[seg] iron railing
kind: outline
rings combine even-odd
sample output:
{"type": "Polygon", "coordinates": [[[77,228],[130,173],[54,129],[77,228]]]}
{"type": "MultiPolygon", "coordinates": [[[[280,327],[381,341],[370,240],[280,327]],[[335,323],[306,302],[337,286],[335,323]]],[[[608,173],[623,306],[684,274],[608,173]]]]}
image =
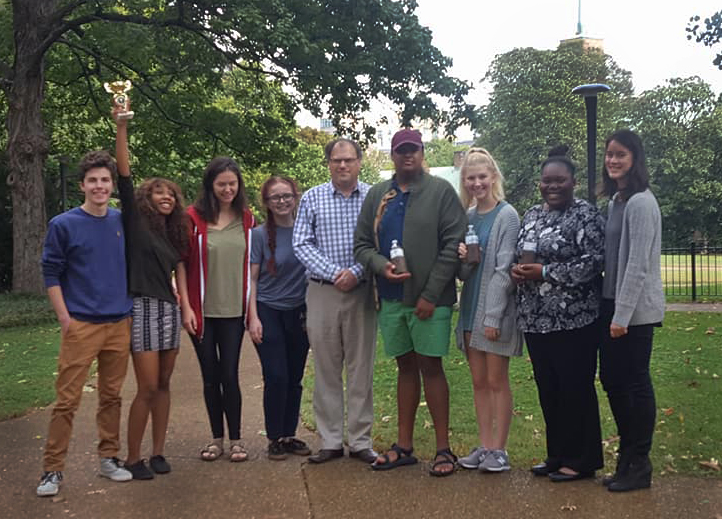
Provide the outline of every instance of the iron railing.
{"type": "Polygon", "coordinates": [[[661,262],[662,278],[666,296],[669,301],[680,300],[722,300],[722,247],[701,246],[692,242],[688,247],[681,247],[663,248],[661,262]]]}

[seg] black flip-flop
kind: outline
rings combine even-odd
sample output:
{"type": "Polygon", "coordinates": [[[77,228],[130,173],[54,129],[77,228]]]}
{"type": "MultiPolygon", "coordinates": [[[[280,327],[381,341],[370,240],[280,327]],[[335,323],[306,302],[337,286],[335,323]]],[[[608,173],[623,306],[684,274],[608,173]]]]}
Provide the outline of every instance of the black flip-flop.
{"type": "Polygon", "coordinates": [[[448,476],[454,473],[456,469],[457,456],[453,454],[449,447],[448,448],[437,451],[434,462],[429,471],[429,475],[437,477],[443,477],[448,476]],[[437,466],[451,464],[453,468],[449,471],[441,471],[437,469],[437,466]],[[435,459],[441,456],[441,459],[437,460],[435,459]]]}
{"type": "Polygon", "coordinates": [[[380,457],[384,459],[384,463],[379,463],[378,460],[371,464],[371,468],[374,470],[390,470],[402,466],[416,464],[419,460],[414,456],[412,454],[414,449],[404,449],[399,447],[395,442],[386,454],[382,454],[380,457]],[[396,452],[397,458],[392,462],[388,454],[391,451],[396,452]]]}

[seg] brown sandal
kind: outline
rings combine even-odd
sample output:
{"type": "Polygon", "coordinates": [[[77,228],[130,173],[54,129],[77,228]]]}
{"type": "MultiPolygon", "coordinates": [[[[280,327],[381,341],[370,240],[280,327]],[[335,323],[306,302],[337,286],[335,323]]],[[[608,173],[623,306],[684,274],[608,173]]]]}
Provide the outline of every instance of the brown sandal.
{"type": "Polygon", "coordinates": [[[224,452],[222,447],[216,443],[210,443],[201,450],[200,456],[202,460],[207,461],[214,461],[220,457],[224,452]]]}
{"type": "Polygon", "coordinates": [[[232,443],[230,449],[230,462],[245,462],[248,458],[248,453],[245,449],[242,443],[238,442],[239,443],[232,443]]]}

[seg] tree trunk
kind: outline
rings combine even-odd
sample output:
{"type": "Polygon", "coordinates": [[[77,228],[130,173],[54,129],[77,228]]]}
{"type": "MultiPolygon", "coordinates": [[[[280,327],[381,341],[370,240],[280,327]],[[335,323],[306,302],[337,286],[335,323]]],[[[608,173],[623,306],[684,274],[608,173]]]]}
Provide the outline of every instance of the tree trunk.
{"type": "Polygon", "coordinates": [[[49,140],[46,134],[41,109],[44,98],[44,50],[40,47],[47,32],[47,21],[57,2],[44,0],[14,0],[13,5],[13,19],[15,48],[14,75],[8,96],[9,104],[7,117],[9,174],[7,181],[11,188],[13,209],[13,292],[44,293],[44,287],[40,263],[43,241],[46,229],[46,218],[43,167],[49,151],[49,140]]]}

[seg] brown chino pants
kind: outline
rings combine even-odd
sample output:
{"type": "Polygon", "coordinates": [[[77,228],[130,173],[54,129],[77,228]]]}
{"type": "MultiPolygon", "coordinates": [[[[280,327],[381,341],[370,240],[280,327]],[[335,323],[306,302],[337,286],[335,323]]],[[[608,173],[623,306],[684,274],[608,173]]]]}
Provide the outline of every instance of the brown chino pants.
{"type": "Polygon", "coordinates": [[[45,471],[62,471],[71,435],[74,415],[79,406],[83,390],[92,361],[97,358],[98,380],[98,408],[96,416],[99,438],[98,452],[100,457],[115,457],[119,451],[119,435],[121,402],[120,393],[126,374],[130,349],[130,317],[117,322],[95,324],[72,320],[69,329],[62,338],[58,362],[58,374],[56,382],[57,399],[51,417],[44,455],[43,466],[45,471]]]}

